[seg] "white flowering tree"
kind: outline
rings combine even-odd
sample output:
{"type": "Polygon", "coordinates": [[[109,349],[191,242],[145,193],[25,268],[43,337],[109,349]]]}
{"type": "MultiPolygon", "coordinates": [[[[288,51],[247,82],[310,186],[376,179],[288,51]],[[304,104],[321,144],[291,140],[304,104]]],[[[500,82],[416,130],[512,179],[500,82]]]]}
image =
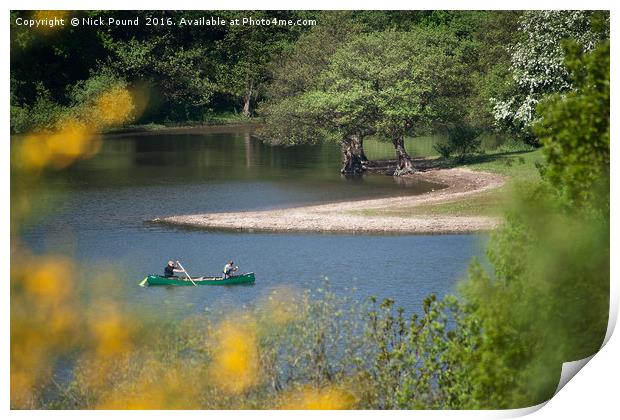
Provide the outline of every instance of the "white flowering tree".
{"type": "Polygon", "coordinates": [[[605,12],[583,11],[530,11],[524,12],[520,20],[519,31],[522,35],[516,43],[508,47],[511,54],[511,69],[515,85],[507,97],[491,99],[495,121],[501,127],[517,133],[530,141],[534,140],[530,125],[536,120],[536,106],[543,96],[552,93],[564,92],[571,89],[570,75],[564,63],[565,56],[562,41],[572,39],[580,45],[585,52],[592,50],[600,40],[609,38],[609,14],[605,12]]]}

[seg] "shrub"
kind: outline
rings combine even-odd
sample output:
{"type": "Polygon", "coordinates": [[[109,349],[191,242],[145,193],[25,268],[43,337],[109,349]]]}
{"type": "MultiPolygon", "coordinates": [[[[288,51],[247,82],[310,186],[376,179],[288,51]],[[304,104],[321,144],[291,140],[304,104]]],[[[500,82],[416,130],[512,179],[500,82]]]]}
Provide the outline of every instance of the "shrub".
{"type": "Polygon", "coordinates": [[[10,117],[11,131],[14,133],[23,133],[34,130],[52,130],[56,122],[65,111],[65,108],[54,101],[49,91],[42,83],[38,83],[36,87],[36,100],[33,106],[12,104],[10,111],[10,117]]]}
{"type": "Polygon", "coordinates": [[[466,156],[479,151],[482,140],[480,136],[481,130],[466,124],[458,124],[448,130],[446,142],[440,143],[434,146],[435,150],[444,158],[448,158],[455,153],[460,161],[466,156]]]}
{"type": "Polygon", "coordinates": [[[71,102],[70,111],[71,116],[97,127],[105,127],[122,125],[128,122],[135,114],[135,104],[128,88],[128,83],[118,77],[108,70],[103,71],[75,84],[68,89],[68,96],[71,102]]]}

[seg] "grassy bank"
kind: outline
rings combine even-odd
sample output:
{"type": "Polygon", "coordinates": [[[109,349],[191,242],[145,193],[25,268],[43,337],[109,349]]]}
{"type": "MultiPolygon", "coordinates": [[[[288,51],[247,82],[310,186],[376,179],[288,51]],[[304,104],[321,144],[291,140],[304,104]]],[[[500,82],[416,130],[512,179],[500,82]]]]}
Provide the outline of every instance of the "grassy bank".
{"type": "Polygon", "coordinates": [[[540,179],[540,174],[537,165],[543,163],[544,159],[541,148],[532,150],[512,151],[501,151],[488,153],[478,156],[474,156],[464,160],[462,166],[467,167],[473,170],[480,170],[495,173],[509,177],[511,180],[522,181],[535,181],[540,179]]]}
{"type": "Polygon", "coordinates": [[[436,159],[435,166],[447,168],[460,167],[499,174],[508,178],[506,184],[499,188],[465,197],[437,203],[422,204],[409,207],[401,207],[397,209],[372,209],[362,210],[358,214],[371,217],[376,216],[408,217],[429,216],[500,216],[504,207],[510,200],[510,193],[515,182],[540,180],[540,174],[537,165],[544,161],[541,149],[515,151],[499,149],[482,154],[469,157],[459,162],[451,160],[436,159]]]}
{"type": "Polygon", "coordinates": [[[104,131],[107,133],[120,133],[160,131],[170,129],[192,128],[201,127],[249,125],[260,124],[261,119],[256,117],[246,117],[241,114],[231,113],[220,113],[216,114],[208,115],[202,120],[198,121],[189,120],[185,121],[155,122],[128,125],[104,131]]]}

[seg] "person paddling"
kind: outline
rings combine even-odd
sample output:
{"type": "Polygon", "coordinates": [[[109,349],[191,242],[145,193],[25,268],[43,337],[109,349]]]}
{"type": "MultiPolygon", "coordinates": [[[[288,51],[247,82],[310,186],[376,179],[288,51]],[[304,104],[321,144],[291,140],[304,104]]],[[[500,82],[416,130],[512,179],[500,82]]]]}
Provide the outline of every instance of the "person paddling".
{"type": "Polygon", "coordinates": [[[175,273],[183,272],[183,270],[179,269],[177,265],[172,261],[170,260],[166,266],[164,270],[164,276],[167,277],[175,277],[175,273]]]}
{"type": "Polygon", "coordinates": [[[223,278],[226,279],[232,276],[232,272],[233,273],[238,270],[238,267],[235,267],[233,261],[231,260],[224,266],[223,273],[223,278]]]}

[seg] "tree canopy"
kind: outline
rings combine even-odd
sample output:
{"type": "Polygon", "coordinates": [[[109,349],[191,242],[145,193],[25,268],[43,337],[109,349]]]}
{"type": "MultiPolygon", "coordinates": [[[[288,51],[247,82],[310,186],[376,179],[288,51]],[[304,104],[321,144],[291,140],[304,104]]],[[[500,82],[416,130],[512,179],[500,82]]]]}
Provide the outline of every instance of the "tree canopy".
{"type": "MultiPolygon", "coordinates": [[[[469,90],[469,81],[459,54],[457,38],[448,33],[433,29],[418,29],[406,32],[387,31],[363,34],[350,41],[332,55],[315,88],[310,90],[300,98],[299,106],[318,123],[339,140],[352,136],[364,137],[373,134],[393,141],[398,150],[405,135],[418,135],[431,131],[433,126],[446,125],[463,117],[463,98],[469,90]]],[[[402,162],[398,169],[403,169],[407,162],[402,162]]],[[[406,158],[399,153],[398,160],[406,158]]]]}
{"type": "MultiPolygon", "coordinates": [[[[254,106],[261,96],[267,77],[267,65],[276,54],[284,49],[310,28],[311,24],[286,26],[276,25],[235,25],[181,26],[177,25],[99,26],[65,26],[43,31],[32,30],[15,24],[16,17],[30,17],[33,12],[14,11],[11,17],[11,52],[12,56],[11,79],[11,104],[16,113],[31,113],[33,105],[41,98],[47,98],[64,107],[71,101],[67,94],[72,86],[104,73],[109,73],[129,83],[145,83],[151,91],[150,105],[139,122],[175,122],[200,121],[211,112],[230,112],[252,114],[254,106]]],[[[187,20],[204,18],[205,13],[201,11],[86,11],[74,13],[78,17],[129,18],[140,18],[144,24],[146,16],[162,20],[183,18],[187,20]]],[[[227,22],[250,15],[256,19],[282,19],[294,21],[313,21],[313,12],[275,11],[214,11],[212,15],[227,22]]],[[[13,126],[13,131],[22,131],[30,127],[13,126]]]]}
{"type": "Polygon", "coordinates": [[[511,56],[511,69],[514,82],[513,88],[498,98],[493,98],[495,119],[506,128],[510,129],[531,141],[537,141],[530,124],[536,119],[536,106],[545,94],[564,92],[572,87],[569,69],[565,64],[565,54],[561,42],[569,39],[585,52],[591,51],[600,41],[609,38],[609,14],[605,12],[583,11],[528,11],[523,13],[519,21],[519,37],[516,43],[507,46],[511,56]]]}

